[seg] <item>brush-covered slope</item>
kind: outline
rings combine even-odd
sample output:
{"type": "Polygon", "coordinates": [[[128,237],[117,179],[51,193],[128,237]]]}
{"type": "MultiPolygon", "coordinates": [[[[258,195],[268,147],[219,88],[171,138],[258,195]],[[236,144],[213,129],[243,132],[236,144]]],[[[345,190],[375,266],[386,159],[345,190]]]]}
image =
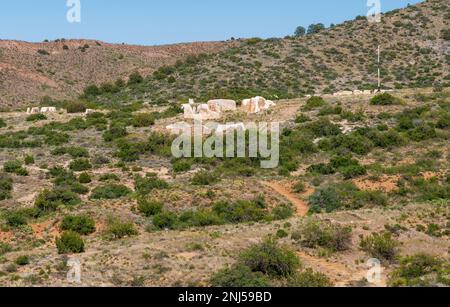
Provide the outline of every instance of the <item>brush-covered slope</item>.
{"type": "Polygon", "coordinates": [[[190,55],[221,51],[228,44],[222,42],[183,44],[151,47],[110,44],[97,41],[85,40],[59,40],[50,42],[34,43],[0,40],[0,107],[20,107],[32,102],[39,101],[42,97],[47,95],[57,99],[69,99],[76,98],[88,84],[115,81],[118,77],[125,78],[134,71],[138,71],[144,75],[148,75],[161,66],[173,64],[179,59],[183,59],[190,55]]]}
{"type": "Polygon", "coordinates": [[[118,93],[104,93],[96,97],[86,97],[92,100],[107,102],[113,101],[124,102],[139,100],[152,102],[171,101],[175,102],[184,101],[189,97],[205,100],[214,97],[242,98],[257,94],[273,99],[293,97],[308,93],[329,93],[340,90],[374,88],[377,82],[377,46],[381,45],[383,86],[389,88],[422,87],[441,85],[448,85],[450,77],[449,72],[449,29],[450,9],[449,2],[445,0],[430,0],[419,4],[384,14],[380,24],[369,24],[365,17],[360,17],[312,35],[263,40],[253,39],[237,42],[235,46],[219,53],[196,58],[168,67],[164,67],[139,84],[124,88],[118,93]]]}

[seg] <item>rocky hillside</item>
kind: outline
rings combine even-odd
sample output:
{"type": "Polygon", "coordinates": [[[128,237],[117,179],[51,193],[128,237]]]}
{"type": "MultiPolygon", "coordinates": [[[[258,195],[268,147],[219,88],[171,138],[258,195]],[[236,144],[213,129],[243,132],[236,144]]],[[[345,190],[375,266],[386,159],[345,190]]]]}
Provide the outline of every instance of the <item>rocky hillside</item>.
{"type": "Polygon", "coordinates": [[[31,43],[15,41],[0,41],[0,107],[17,107],[33,101],[39,101],[42,97],[47,95],[59,99],[68,99],[77,97],[83,88],[92,83],[100,84],[107,81],[112,81],[119,77],[125,78],[131,73],[136,70],[145,75],[164,65],[174,64],[178,59],[183,59],[190,55],[220,51],[229,44],[223,42],[183,44],[151,47],[107,44],[102,42],[86,40],[61,40],[39,43],[31,43]]]}
{"type": "Polygon", "coordinates": [[[272,99],[296,97],[308,93],[329,93],[340,90],[352,89],[367,89],[375,87],[377,83],[377,46],[381,45],[383,86],[389,88],[448,86],[450,78],[449,71],[449,29],[450,9],[449,2],[445,0],[430,0],[419,4],[384,14],[380,24],[369,24],[365,17],[358,17],[354,20],[323,30],[315,34],[298,37],[287,37],[283,39],[251,39],[235,43],[239,44],[221,52],[169,67],[162,68],[140,85],[134,85],[114,94],[108,93],[98,96],[96,100],[104,102],[111,101],[125,102],[136,99],[152,102],[169,100],[174,102],[185,101],[190,97],[203,100],[214,97],[241,98],[259,94],[272,99]]]}

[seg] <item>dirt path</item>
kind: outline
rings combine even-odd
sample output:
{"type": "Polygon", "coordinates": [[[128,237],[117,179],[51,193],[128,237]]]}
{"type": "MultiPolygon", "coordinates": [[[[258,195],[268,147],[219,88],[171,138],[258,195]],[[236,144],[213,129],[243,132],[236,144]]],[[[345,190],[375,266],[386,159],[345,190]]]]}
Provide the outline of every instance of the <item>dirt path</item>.
{"type": "Polygon", "coordinates": [[[262,182],[262,184],[270,188],[287,199],[288,200],[297,208],[297,215],[300,216],[306,216],[309,210],[309,207],[306,202],[299,198],[285,187],[279,183],[273,182],[262,182]]]}

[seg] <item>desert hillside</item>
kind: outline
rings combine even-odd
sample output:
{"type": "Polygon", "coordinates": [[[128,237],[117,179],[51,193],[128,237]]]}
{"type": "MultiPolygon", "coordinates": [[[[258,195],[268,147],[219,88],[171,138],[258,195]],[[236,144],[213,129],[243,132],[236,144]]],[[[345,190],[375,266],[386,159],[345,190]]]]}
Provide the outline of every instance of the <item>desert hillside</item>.
{"type": "Polygon", "coordinates": [[[222,42],[183,44],[151,47],[110,44],[98,41],[84,40],[62,40],[39,43],[0,40],[0,107],[21,107],[30,102],[37,101],[47,95],[56,99],[67,99],[76,98],[86,86],[93,83],[100,84],[107,81],[114,81],[118,78],[127,78],[132,72],[137,71],[144,75],[148,75],[156,69],[164,65],[174,64],[178,59],[183,59],[190,55],[215,52],[222,50],[228,45],[222,42]]]}
{"type": "Polygon", "coordinates": [[[257,38],[246,40],[221,52],[161,69],[140,85],[129,87],[113,95],[106,93],[96,98],[101,101],[114,101],[127,102],[136,99],[152,102],[167,100],[175,102],[185,101],[189,97],[205,100],[219,96],[236,99],[246,98],[252,95],[262,95],[268,98],[274,99],[299,97],[303,94],[314,94],[330,93],[341,90],[372,89],[377,86],[377,48],[381,47],[382,72],[383,86],[387,88],[404,88],[448,85],[450,79],[449,70],[449,2],[444,0],[430,0],[417,5],[384,14],[380,24],[369,24],[365,17],[358,17],[354,20],[337,25],[310,35],[262,40],[257,38]]]}

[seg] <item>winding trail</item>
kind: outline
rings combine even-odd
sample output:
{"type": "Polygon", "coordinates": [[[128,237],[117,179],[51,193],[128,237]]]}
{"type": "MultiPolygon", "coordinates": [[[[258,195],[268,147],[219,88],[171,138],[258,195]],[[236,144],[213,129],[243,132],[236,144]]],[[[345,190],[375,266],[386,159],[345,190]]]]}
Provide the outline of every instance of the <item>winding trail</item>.
{"type": "Polygon", "coordinates": [[[307,215],[309,210],[309,207],[307,203],[301,199],[296,196],[296,195],[289,191],[289,189],[279,183],[275,182],[261,182],[263,185],[270,188],[291,202],[297,209],[297,215],[303,217],[307,215]]]}

